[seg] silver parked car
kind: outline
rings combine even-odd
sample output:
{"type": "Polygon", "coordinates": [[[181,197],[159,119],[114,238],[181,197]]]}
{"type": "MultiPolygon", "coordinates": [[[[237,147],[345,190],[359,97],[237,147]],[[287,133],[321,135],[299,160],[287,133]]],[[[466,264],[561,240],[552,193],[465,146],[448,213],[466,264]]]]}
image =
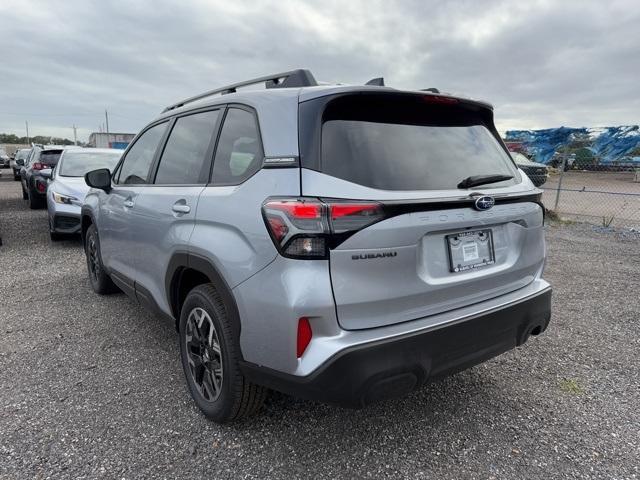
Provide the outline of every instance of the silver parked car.
{"type": "Polygon", "coordinates": [[[50,236],[53,241],[59,239],[65,235],[80,233],[80,224],[81,206],[89,189],[85,181],[84,176],[87,172],[101,168],[113,169],[118,162],[123,152],[122,150],[112,149],[90,149],[65,149],[52,172],[51,179],[47,189],[47,204],[50,236]]]}
{"type": "Polygon", "coordinates": [[[82,208],[82,231],[91,286],[101,295],[118,289],[176,325],[179,333],[182,364],[191,394],[205,415],[221,423],[257,412],[269,388],[310,399],[354,407],[410,392],[428,380],[472,366],[520,345],[546,329],[550,318],[551,287],[542,277],[545,253],[541,191],[517,170],[493,123],[493,108],[486,103],[432,91],[403,91],[385,87],[379,79],[365,86],[319,85],[308,70],[295,70],[220,88],[169,106],[134,139],[116,168],[91,171],[85,177],[92,188],[82,208]],[[260,90],[240,88],[258,82],[267,88],[260,90]]]}

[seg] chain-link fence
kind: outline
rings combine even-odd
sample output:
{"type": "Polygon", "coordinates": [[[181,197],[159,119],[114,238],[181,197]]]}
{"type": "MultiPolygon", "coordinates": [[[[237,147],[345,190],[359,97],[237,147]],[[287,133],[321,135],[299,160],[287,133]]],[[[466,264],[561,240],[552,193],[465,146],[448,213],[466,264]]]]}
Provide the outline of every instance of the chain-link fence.
{"type": "Polygon", "coordinates": [[[592,165],[580,170],[569,168],[565,166],[550,170],[550,175],[546,183],[540,187],[544,190],[543,199],[544,206],[564,219],[583,221],[607,227],[640,228],[640,168],[621,165],[592,165]]]}

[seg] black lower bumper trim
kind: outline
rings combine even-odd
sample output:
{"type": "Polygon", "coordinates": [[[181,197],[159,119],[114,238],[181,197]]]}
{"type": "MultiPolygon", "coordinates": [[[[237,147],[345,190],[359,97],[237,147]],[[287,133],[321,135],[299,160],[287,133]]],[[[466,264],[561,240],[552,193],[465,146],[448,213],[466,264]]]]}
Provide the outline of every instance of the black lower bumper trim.
{"type": "Polygon", "coordinates": [[[551,288],[513,304],[446,326],[424,332],[366,344],[347,349],[332,358],[317,371],[308,377],[300,377],[287,374],[246,362],[241,364],[244,375],[252,382],[298,397],[355,408],[359,408],[373,402],[406,394],[429,380],[460,371],[499,355],[525,342],[531,334],[538,334],[546,329],[550,318],[551,288]]]}
{"type": "Polygon", "coordinates": [[[53,219],[53,227],[54,231],[61,233],[66,233],[71,234],[80,232],[80,217],[74,215],[56,214],[53,219]]]}

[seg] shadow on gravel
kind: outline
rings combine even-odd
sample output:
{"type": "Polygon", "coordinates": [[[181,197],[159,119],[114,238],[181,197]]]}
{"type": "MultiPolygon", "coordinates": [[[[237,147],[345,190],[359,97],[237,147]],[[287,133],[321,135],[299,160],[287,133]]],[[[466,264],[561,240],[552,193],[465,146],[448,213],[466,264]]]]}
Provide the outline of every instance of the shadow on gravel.
{"type": "Polygon", "coordinates": [[[229,428],[244,430],[254,430],[256,422],[277,422],[280,426],[280,433],[283,441],[287,442],[287,436],[318,421],[326,426],[332,425],[342,431],[343,441],[351,439],[365,444],[370,440],[366,433],[379,424],[389,424],[389,418],[393,416],[395,428],[411,432],[420,424],[419,430],[437,430],[443,426],[450,426],[452,419],[467,417],[477,422],[478,418],[469,410],[479,402],[498,416],[505,406],[505,399],[497,393],[498,387],[494,383],[493,378],[478,369],[471,369],[463,372],[425,385],[407,396],[372,404],[362,409],[354,410],[294,398],[278,392],[271,392],[262,411],[258,416],[233,425],[229,428]]]}
{"type": "MultiPolygon", "coordinates": [[[[54,241],[49,240],[51,244],[54,248],[73,249],[83,248],[82,240],[80,235],[69,235],[71,236],[66,236],[54,241]]],[[[84,251],[80,250],[78,255],[84,255],[84,251]]]]}

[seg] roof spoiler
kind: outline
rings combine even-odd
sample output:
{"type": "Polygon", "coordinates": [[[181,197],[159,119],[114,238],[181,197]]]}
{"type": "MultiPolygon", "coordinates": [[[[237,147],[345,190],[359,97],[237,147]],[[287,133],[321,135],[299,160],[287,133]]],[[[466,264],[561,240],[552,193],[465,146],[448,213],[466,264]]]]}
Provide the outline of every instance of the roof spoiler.
{"type": "Polygon", "coordinates": [[[292,88],[312,86],[317,86],[318,84],[312,73],[308,70],[304,69],[297,69],[291,71],[274,74],[261,77],[236,83],[212,90],[203,93],[186,99],[165,108],[162,113],[172,110],[201,99],[218,94],[223,95],[236,92],[238,88],[263,83],[265,84],[265,88],[292,88]]]}
{"type": "Polygon", "coordinates": [[[365,83],[367,84],[364,85],[377,86],[385,86],[384,79],[383,77],[378,77],[372,79],[365,83]]]}

